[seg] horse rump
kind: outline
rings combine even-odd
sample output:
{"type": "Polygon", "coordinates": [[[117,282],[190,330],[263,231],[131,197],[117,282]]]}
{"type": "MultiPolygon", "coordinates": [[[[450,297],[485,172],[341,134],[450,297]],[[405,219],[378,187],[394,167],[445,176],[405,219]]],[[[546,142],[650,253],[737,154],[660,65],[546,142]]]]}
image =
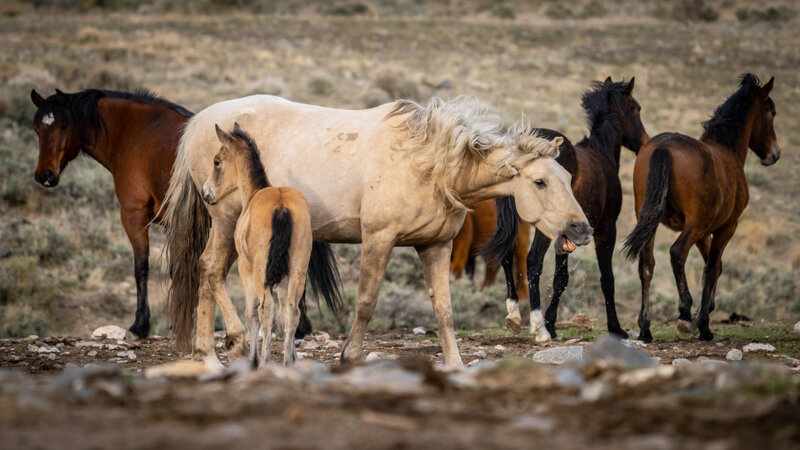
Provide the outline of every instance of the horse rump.
{"type": "Polygon", "coordinates": [[[635,259],[645,248],[654,237],[665,210],[671,169],[671,157],[668,150],[658,147],[651,156],[649,170],[645,188],[645,194],[644,199],[637,223],[634,229],[626,238],[623,250],[629,260],[635,259]]]}

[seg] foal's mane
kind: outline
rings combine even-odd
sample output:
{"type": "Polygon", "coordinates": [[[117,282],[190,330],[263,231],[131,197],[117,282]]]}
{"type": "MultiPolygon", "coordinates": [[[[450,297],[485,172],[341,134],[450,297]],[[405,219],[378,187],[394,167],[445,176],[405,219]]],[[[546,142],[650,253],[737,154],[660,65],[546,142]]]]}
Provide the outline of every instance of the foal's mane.
{"type": "Polygon", "coordinates": [[[261,189],[269,187],[269,183],[262,163],[260,159],[260,153],[256,144],[250,135],[246,131],[236,126],[230,135],[244,144],[247,158],[248,169],[248,173],[251,181],[256,188],[261,189]]]}
{"type": "Polygon", "coordinates": [[[621,111],[624,106],[623,100],[628,84],[625,80],[615,82],[602,82],[596,81],[592,83],[591,88],[582,95],[582,106],[586,114],[587,123],[590,129],[590,135],[581,141],[588,142],[591,147],[607,156],[611,162],[618,164],[618,154],[622,124],[620,115],[614,111],[621,111]]]}
{"type": "Polygon", "coordinates": [[[186,117],[192,117],[193,113],[181,106],[173,103],[156,95],[147,89],[142,88],[132,92],[127,92],[93,89],[89,89],[65,95],[70,110],[58,102],[55,95],[48,97],[45,102],[37,111],[33,121],[38,122],[48,113],[52,113],[64,128],[70,122],[70,111],[75,118],[76,124],[79,128],[82,138],[91,139],[96,139],[106,128],[105,122],[97,107],[97,101],[102,98],[121,99],[144,105],[152,105],[171,109],[186,117]]]}
{"type": "Polygon", "coordinates": [[[716,108],[711,119],[703,123],[704,132],[700,140],[711,139],[720,144],[734,150],[744,130],[748,112],[753,102],[758,96],[761,85],[760,80],[754,75],[749,73],[742,76],[739,89],[734,93],[722,104],[716,108]]]}
{"type": "Polygon", "coordinates": [[[436,193],[444,202],[445,209],[466,209],[454,189],[457,176],[466,163],[482,163],[495,147],[506,147],[505,156],[491,163],[499,170],[504,167],[514,169],[540,156],[557,156],[558,148],[550,145],[550,141],[538,137],[530,126],[519,122],[506,131],[499,116],[482,107],[474,97],[462,95],[447,101],[439,97],[432,97],[425,108],[410,100],[398,100],[386,118],[406,115],[401,126],[407,130],[408,138],[400,149],[415,152],[415,161],[419,172],[433,181],[436,193]]]}

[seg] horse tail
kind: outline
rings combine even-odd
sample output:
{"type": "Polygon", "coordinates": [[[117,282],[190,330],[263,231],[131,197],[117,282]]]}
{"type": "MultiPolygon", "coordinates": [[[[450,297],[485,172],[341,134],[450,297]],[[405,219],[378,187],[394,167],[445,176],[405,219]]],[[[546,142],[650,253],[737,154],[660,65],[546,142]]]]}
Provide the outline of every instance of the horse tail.
{"type": "Polygon", "coordinates": [[[289,271],[289,252],[292,238],[293,228],[293,221],[291,211],[287,208],[282,206],[275,209],[272,216],[272,234],[269,243],[268,257],[266,267],[265,288],[269,289],[273,287],[286,277],[289,271]]]}
{"type": "Polygon", "coordinates": [[[312,245],[312,249],[308,272],[310,283],[316,297],[324,296],[327,305],[335,315],[343,307],[340,290],[341,281],[336,260],[331,244],[314,241],[312,245]]]}
{"type": "Polygon", "coordinates": [[[659,147],[653,153],[650,159],[649,171],[646,183],[644,200],[639,215],[638,221],[634,229],[626,238],[623,250],[629,260],[635,259],[645,248],[655,235],[658,226],[662,218],[666,204],[671,168],[671,157],[669,151],[659,147]]]}
{"type": "Polygon", "coordinates": [[[164,202],[164,216],[162,221],[166,228],[166,255],[171,280],[167,299],[173,338],[179,351],[191,351],[191,340],[194,330],[194,316],[198,301],[198,291],[200,276],[199,259],[205,248],[211,225],[211,219],[201,197],[194,184],[189,172],[186,156],[186,137],[191,127],[191,120],[182,135],[171,174],[171,178],[164,202]]]}
{"type": "Polygon", "coordinates": [[[510,196],[495,199],[495,205],[497,214],[496,219],[496,226],[494,232],[490,238],[479,250],[487,260],[493,262],[499,262],[507,255],[513,251],[519,226],[516,206],[514,197],[510,196]]]}
{"type": "Polygon", "coordinates": [[[313,329],[311,322],[307,315],[307,310],[305,296],[306,298],[306,290],[304,289],[298,306],[300,310],[300,318],[295,333],[295,339],[302,339],[306,336],[312,333],[313,329]]]}

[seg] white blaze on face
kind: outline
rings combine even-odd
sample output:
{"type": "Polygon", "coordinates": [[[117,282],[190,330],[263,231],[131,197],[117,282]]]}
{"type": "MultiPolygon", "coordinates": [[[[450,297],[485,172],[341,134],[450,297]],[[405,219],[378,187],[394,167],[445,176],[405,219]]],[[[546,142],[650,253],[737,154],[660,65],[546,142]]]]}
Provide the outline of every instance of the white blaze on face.
{"type": "Polygon", "coordinates": [[[52,112],[43,116],[41,122],[43,125],[48,126],[54,123],[54,115],[52,112]]]}

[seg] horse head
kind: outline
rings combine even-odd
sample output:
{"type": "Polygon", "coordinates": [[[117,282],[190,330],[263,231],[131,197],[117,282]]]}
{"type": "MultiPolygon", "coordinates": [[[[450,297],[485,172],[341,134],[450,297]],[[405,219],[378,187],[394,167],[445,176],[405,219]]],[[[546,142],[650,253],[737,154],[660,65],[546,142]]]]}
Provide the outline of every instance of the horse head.
{"type": "Polygon", "coordinates": [[[34,90],[31,90],[31,98],[37,109],[33,122],[33,127],[38,136],[39,146],[39,157],[34,176],[36,181],[46,187],[53,187],[58,184],[60,175],[69,162],[77,157],[81,149],[80,132],[74,120],[68,95],[57,89],[55,94],[45,99],[34,90]]]}

